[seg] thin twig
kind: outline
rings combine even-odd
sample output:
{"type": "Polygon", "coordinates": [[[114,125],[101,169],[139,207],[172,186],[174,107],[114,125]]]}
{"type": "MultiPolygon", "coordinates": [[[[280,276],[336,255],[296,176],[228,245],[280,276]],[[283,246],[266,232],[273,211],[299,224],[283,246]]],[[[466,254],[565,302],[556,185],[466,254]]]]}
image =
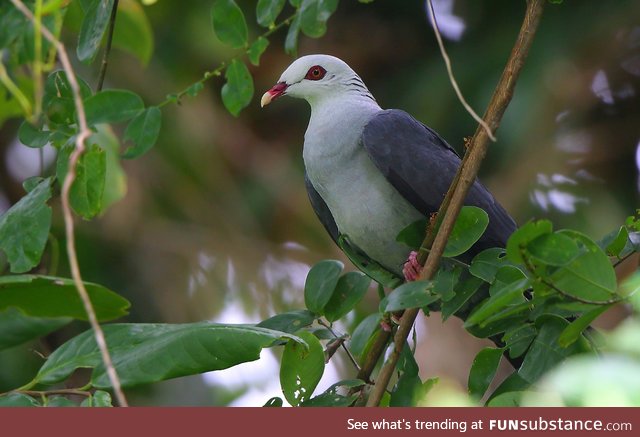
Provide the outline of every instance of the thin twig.
{"type": "MultiPolygon", "coordinates": [[[[67,242],[66,247],[72,276],[78,292],[81,298],[95,337],[96,343],[100,351],[104,365],[117,400],[120,406],[127,406],[127,402],[121,388],[121,384],[109,353],[104,334],[81,276],[75,244],[74,219],[69,200],[70,189],[76,176],[76,169],[78,161],[85,150],[85,142],[92,133],[88,126],[79,86],[77,79],[64,46],[44,25],[41,30],[44,37],[57,47],[58,55],[70,85],[74,99],[74,103],[78,118],[79,130],[75,142],[75,147],[69,159],[68,171],[63,182],[61,197],[67,242]]],[[[24,14],[29,20],[34,21],[34,16],[21,0],[11,0],[14,6],[24,14]]]]}
{"type": "Polygon", "coordinates": [[[428,9],[434,32],[447,70],[448,76],[458,98],[463,106],[474,119],[477,122],[486,130],[487,134],[494,143],[496,139],[487,123],[475,112],[467,102],[463,95],[453,74],[451,62],[446,50],[437,24],[435,12],[433,7],[432,0],[427,0],[428,9]]]}
{"type": "Polygon", "coordinates": [[[31,390],[19,391],[14,392],[19,393],[34,397],[38,397],[56,395],[75,395],[89,397],[91,396],[91,392],[82,390],[74,389],[56,389],[58,390],[42,391],[31,390]]]}
{"type": "Polygon", "coordinates": [[[119,0],[114,0],[111,12],[107,37],[105,49],[103,55],[99,76],[96,88],[96,93],[102,90],[105,78],[108,65],[108,60],[111,50],[116,18],[119,0]]]}
{"type": "MultiPolygon", "coordinates": [[[[419,278],[420,280],[432,278],[436,271],[450,233],[468,192],[474,182],[481,163],[486,153],[489,141],[489,134],[482,126],[478,126],[465,155],[459,178],[452,193],[449,206],[444,213],[444,217],[436,235],[425,265],[419,278]]],[[[484,117],[485,121],[494,132],[497,128],[513,95],[514,88],[530,48],[541,17],[545,0],[528,0],[524,19],[516,41],[499,82],[495,90],[484,117]]],[[[400,324],[394,338],[394,347],[390,356],[381,370],[374,387],[367,402],[367,406],[378,406],[388,385],[404,345],[420,309],[409,309],[403,314],[400,324]]]]}
{"type": "MultiPolygon", "coordinates": [[[[357,361],[345,344],[342,341],[341,345],[344,350],[352,363],[358,372],[361,370],[359,365],[358,365],[357,361]]],[[[338,339],[342,336],[338,336],[336,332],[332,329],[331,325],[325,322],[322,319],[318,319],[318,323],[322,326],[326,328],[334,337],[336,339],[338,339]]]]}

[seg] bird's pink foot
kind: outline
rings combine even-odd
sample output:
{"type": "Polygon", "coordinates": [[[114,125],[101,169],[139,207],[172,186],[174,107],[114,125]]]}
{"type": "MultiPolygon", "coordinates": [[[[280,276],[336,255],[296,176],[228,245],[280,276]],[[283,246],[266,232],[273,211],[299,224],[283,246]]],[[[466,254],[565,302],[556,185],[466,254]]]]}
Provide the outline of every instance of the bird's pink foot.
{"type": "Polygon", "coordinates": [[[403,270],[403,274],[406,281],[414,281],[418,278],[423,267],[419,264],[417,257],[417,252],[412,250],[410,254],[404,265],[403,270]]]}

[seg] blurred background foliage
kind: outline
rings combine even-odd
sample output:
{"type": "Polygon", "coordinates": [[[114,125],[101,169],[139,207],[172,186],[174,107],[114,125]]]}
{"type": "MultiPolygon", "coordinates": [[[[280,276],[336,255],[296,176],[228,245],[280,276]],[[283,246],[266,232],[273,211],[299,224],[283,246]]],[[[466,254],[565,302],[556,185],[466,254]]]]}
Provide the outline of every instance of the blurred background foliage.
{"type": "MultiPolygon", "coordinates": [[[[258,96],[273,85],[292,59],[282,51],[286,31],[277,32],[258,66],[251,66],[256,92],[251,105],[234,118],[222,107],[220,94],[223,78],[209,80],[200,94],[163,107],[163,127],[156,147],[141,159],[123,162],[127,181],[126,196],[95,221],[78,223],[78,248],[84,278],[115,290],[133,302],[128,321],[173,323],[206,320],[228,323],[254,323],[278,312],[302,308],[302,289],[309,266],[324,258],[345,259],[316,220],[305,194],[301,148],[309,110],[304,102],[284,99],[261,110],[258,96]]],[[[571,227],[598,239],[621,224],[640,204],[640,4],[636,1],[565,0],[562,5],[548,5],[515,95],[483,167],[481,179],[521,225],[531,218],[551,218],[556,228],[571,227]]],[[[476,125],[460,105],[451,88],[421,0],[377,1],[368,4],[343,0],[328,24],[328,33],[321,39],[300,38],[298,54],[329,53],[344,59],[358,72],[383,108],[403,108],[438,132],[459,150],[476,125]]],[[[137,33],[126,34],[116,22],[115,50],[111,54],[105,88],[127,88],[139,93],[150,106],[201,78],[202,74],[241,52],[222,45],[211,32],[210,1],[173,2],[161,0],[147,6],[131,0],[120,3],[145,14],[119,12],[118,20],[138,19],[137,33]],[[119,50],[118,39],[139,41],[134,52],[119,50]]],[[[521,22],[525,2],[509,0],[439,0],[434,5],[459,84],[470,104],[481,113],[495,86],[521,22]]],[[[269,349],[256,364],[246,364],[214,375],[183,378],[127,392],[133,404],[160,405],[259,405],[280,391],[276,380],[277,364],[269,349]]],[[[436,375],[464,388],[471,361],[485,343],[466,334],[456,319],[443,324],[437,315],[418,322],[418,359],[423,379],[436,375]]],[[[16,134],[21,120],[3,115],[0,128],[0,214],[23,196],[21,181],[38,173],[38,151],[20,146],[16,134]]],[[[27,381],[41,362],[38,353],[46,354],[87,326],[77,322],[31,346],[0,352],[0,392],[16,386],[17,379],[27,381]]],[[[251,40],[264,31],[255,25],[255,1],[237,1],[246,13],[251,40]]],[[[621,305],[595,324],[606,329],[616,326],[630,311],[621,305]]],[[[69,11],[62,40],[75,47],[78,16],[69,11]]],[[[346,320],[353,326],[378,306],[373,291],[358,312],[346,320]]],[[[93,85],[99,72],[77,63],[79,75],[93,85]]],[[[54,235],[64,236],[58,204],[54,203],[54,235]]],[[[335,372],[348,376],[339,364],[326,375],[328,381],[336,381],[335,372]]],[[[67,275],[66,257],[60,256],[59,275],[67,275]]],[[[44,162],[54,160],[50,149],[44,162]]]]}

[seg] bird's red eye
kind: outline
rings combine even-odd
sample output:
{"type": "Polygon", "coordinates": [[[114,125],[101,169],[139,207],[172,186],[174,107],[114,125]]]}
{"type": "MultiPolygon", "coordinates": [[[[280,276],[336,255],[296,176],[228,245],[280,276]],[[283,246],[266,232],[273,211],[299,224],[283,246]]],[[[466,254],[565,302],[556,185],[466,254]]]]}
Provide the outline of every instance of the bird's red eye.
{"type": "Polygon", "coordinates": [[[305,77],[305,79],[316,81],[321,79],[325,76],[326,72],[326,70],[321,66],[317,65],[312,67],[308,70],[308,71],[305,77]]]}

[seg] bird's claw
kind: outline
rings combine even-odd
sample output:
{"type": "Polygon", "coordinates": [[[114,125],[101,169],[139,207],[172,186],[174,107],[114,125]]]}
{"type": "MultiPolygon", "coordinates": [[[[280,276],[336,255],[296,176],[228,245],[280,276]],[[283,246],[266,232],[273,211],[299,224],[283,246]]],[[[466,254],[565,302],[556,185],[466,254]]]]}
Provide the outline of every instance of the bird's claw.
{"type": "Polygon", "coordinates": [[[407,260],[404,264],[403,269],[403,273],[405,280],[409,282],[417,280],[420,274],[423,267],[419,262],[417,258],[417,251],[411,251],[407,260]]]}

